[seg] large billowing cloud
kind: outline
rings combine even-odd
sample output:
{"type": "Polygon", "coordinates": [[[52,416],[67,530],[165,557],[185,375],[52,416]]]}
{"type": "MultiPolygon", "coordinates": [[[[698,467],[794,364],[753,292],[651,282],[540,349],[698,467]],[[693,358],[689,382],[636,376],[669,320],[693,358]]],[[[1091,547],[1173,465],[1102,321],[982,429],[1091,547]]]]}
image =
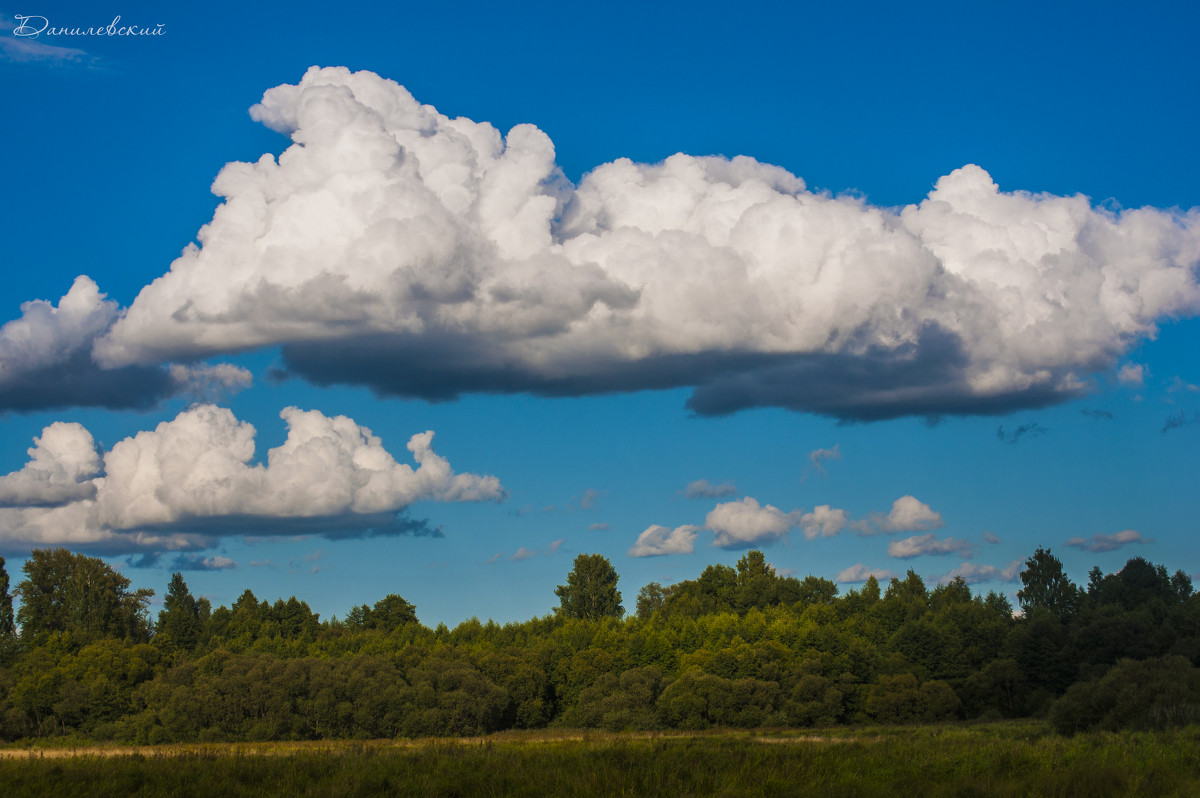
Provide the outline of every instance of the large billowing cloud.
{"type": "Polygon", "coordinates": [[[376,436],[347,417],[289,408],[280,413],[289,427],[285,443],[268,451],[265,464],[253,464],[255,428],[217,405],[199,405],[154,428],[118,442],[100,461],[91,436],[81,425],[58,423],[44,429],[25,468],[0,479],[0,496],[9,509],[0,510],[0,546],[9,549],[40,545],[70,545],[112,552],[145,549],[189,549],[209,547],[220,534],[318,533],[333,536],[411,532],[415,526],[402,510],[418,500],[475,501],[503,499],[504,492],[496,477],[457,473],[431,447],[433,432],[414,434],[407,445],[417,467],[397,462],[376,436]]]}
{"type": "Polygon", "coordinates": [[[42,299],[22,303],[20,317],[0,326],[0,410],[22,411],[84,405],[121,409],[150,407],[166,396],[182,393],[207,395],[240,388],[251,382],[249,371],[232,365],[200,366],[142,364],[103,368],[93,361],[92,351],[95,340],[107,332],[122,314],[116,302],[107,299],[92,279],[80,275],[56,306],[42,299]]]}
{"type": "Polygon", "coordinates": [[[530,124],[502,133],[489,124],[442,115],[395,83],[368,72],[312,68],[299,83],[269,89],[251,116],[293,140],[282,155],[224,167],[212,187],[226,201],[166,274],[145,288],[125,314],[96,336],[91,354],[105,369],[135,369],[281,343],[286,368],[319,384],[362,383],[381,393],[443,400],[470,391],[577,394],[692,385],[691,409],[705,415],[767,404],[857,420],[912,414],[991,413],[1061,401],[1086,390],[1088,374],[1109,369],[1164,318],[1200,313],[1200,211],[1097,210],[1084,198],[1001,191],[984,170],[971,164],[940,178],[926,200],[900,209],[873,207],[860,198],[814,193],[786,170],[747,158],[674,156],[651,166],[622,159],[598,166],[574,186],[560,173],[551,139],[530,124]]]}

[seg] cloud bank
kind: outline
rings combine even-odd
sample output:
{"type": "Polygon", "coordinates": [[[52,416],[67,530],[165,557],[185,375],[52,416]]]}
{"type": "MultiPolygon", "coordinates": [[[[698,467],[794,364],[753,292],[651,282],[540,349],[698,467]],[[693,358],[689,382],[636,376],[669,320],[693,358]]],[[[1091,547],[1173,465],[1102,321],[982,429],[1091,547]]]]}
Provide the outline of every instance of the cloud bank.
{"type": "Polygon", "coordinates": [[[29,451],[31,459],[23,469],[0,478],[0,547],[12,549],[61,544],[115,553],[151,549],[196,549],[210,547],[221,534],[323,534],[334,537],[425,532],[425,522],[414,522],[401,511],[418,500],[481,501],[503,499],[504,491],[496,477],[457,473],[432,448],[432,431],[413,435],[407,446],[418,467],[397,462],[374,434],[345,416],[328,417],[319,412],[288,407],[280,413],[289,428],[285,443],[268,451],[265,464],[253,464],[255,429],[224,408],[200,404],[155,427],[119,442],[100,458],[90,433],[79,424],[56,423],[46,428],[29,451]]]}
{"type": "MultiPolygon", "coordinates": [[[[163,379],[156,365],[281,344],[286,369],[317,384],[361,384],[383,394],[439,400],[474,391],[570,395],[691,386],[690,409],[699,414],[721,414],[758,406],[775,406],[856,421],[914,415],[998,413],[1062,401],[1087,391],[1089,374],[1110,370],[1163,319],[1200,313],[1200,211],[1095,209],[1086,198],[1001,191],[983,169],[970,164],[940,178],[924,201],[900,209],[875,207],[860,198],[811,192],[795,174],[750,158],[674,156],[656,165],[622,159],[599,165],[574,186],[556,166],[554,144],[539,128],[523,123],[504,134],[486,122],[444,116],[397,84],[369,72],[312,68],[298,84],[271,88],[251,111],[253,118],[293,140],[281,156],[225,165],[212,186],[224,202],[182,255],[122,313],[79,321],[75,364],[163,379]]],[[[84,403],[89,392],[62,388],[33,402],[84,403]]],[[[49,341],[70,331],[43,330],[49,341]]]]}

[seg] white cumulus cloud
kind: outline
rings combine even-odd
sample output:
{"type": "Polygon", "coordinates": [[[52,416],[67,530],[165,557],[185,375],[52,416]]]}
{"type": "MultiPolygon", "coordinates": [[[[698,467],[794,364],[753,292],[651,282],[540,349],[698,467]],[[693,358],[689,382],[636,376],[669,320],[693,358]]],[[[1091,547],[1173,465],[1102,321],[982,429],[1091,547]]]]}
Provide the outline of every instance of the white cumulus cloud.
{"type": "Polygon", "coordinates": [[[796,521],[796,525],[801,529],[807,539],[836,536],[847,527],[849,522],[847,514],[844,510],[833,508],[829,505],[819,505],[810,512],[802,513],[796,521]]]}
{"type": "Polygon", "coordinates": [[[640,534],[636,542],[628,551],[630,557],[644,557],[674,554],[686,554],[692,552],[699,527],[692,525],[684,525],[672,529],[658,525],[652,525],[640,534]]]}
{"type": "Polygon", "coordinates": [[[23,468],[0,478],[0,506],[55,506],[93,497],[97,490],[91,479],[101,471],[101,460],[96,451],[93,436],[81,424],[70,422],[55,422],[43,429],[42,436],[34,438],[34,446],[26,451],[31,458],[23,468]]]}
{"type": "Polygon", "coordinates": [[[801,514],[797,512],[785,513],[773,505],[761,505],[752,497],[747,496],[740,500],[719,504],[706,516],[705,527],[715,532],[714,545],[729,548],[738,548],[770,543],[782,538],[799,522],[801,514]]]}
{"type": "Polygon", "coordinates": [[[396,462],[377,436],[347,417],[289,408],[280,412],[289,429],[285,443],[268,451],[265,464],[253,464],[255,429],[236,419],[228,409],[202,404],[120,442],[103,455],[103,467],[97,475],[97,454],[90,434],[78,425],[53,425],[44,430],[26,468],[2,478],[10,509],[0,510],[0,542],[7,547],[50,544],[85,545],[112,550],[203,548],[219,534],[320,532],[328,534],[410,532],[422,525],[397,514],[416,500],[475,501],[503,499],[504,491],[496,477],[454,473],[447,461],[432,450],[432,431],[413,435],[407,446],[418,467],[396,462]],[[31,474],[52,473],[57,476],[40,482],[60,484],[72,477],[78,481],[78,494],[61,499],[58,506],[46,508],[46,490],[31,474]],[[57,445],[52,456],[46,454],[48,439],[57,445]]]}
{"type": "Polygon", "coordinates": [[[202,398],[211,398],[246,387],[252,378],[246,369],[228,364],[206,365],[125,365],[114,368],[100,367],[91,355],[95,341],[108,331],[121,315],[119,305],[102,294],[94,280],[80,275],[56,305],[43,299],[22,303],[20,317],[0,326],[0,410],[27,411],[84,404],[112,408],[147,408],[166,396],[187,392],[202,398]]]}
{"type": "Polygon", "coordinates": [[[96,341],[92,354],[107,368],[148,365],[282,343],[286,367],[316,383],[364,383],[384,393],[442,399],[470,391],[526,391],[551,395],[692,386],[691,408],[707,415],[767,404],[856,420],[1038,406],[1077,396],[1093,373],[1108,370],[1163,318],[1200,313],[1200,211],[1129,210],[1116,213],[1092,207],[1087,198],[1001,191],[984,169],[970,164],[940,178],[925,200],[898,210],[871,206],[860,198],[809,192],[800,177],[750,158],[673,156],[658,165],[619,160],[599,165],[574,186],[561,174],[550,137],[529,123],[502,133],[490,124],[441,114],[393,82],[368,72],[312,68],[299,83],[269,89],[251,115],[293,141],[281,156],[225,165],[212,187],[225,200],[188,249],[96,341]]]}
{"type": "Polygon", "coordinates": [[[896,500],[888,514],[872,513],[868,518],[853,522],[852,526],[861,534],[872,534],[878,531],[890,533],[909,531],[923,531],[942,527],[944,522],[940,513],[932,510],[930,506],[911,495],[905,495],[896,500]]]}

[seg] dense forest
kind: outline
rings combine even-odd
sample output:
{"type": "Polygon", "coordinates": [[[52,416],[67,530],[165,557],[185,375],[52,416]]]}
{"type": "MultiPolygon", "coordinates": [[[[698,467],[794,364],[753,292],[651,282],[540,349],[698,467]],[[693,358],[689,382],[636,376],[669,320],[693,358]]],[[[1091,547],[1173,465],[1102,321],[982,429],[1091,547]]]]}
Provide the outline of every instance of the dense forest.
{"type": "Polygon", "coordinates": [[[136,742],[349,738],[477,734],[515,728],[598,727],[608,730],[900,723],[1043,716],[1066,734],[1086,729],[1156,728],[1200,722],[1200,599],[1187,575],[1135,557],[1114,575],[1093,568],[1087,586],[1074,585],[1053,553],[1040,549],[1025,562],[1017,615],[1004,595],[976,595],[961,578],[929,588],[913,570],[883,587],[873,578],[843,595],[829,579],[778,577],[759,551],[750,551],[733,566],[710,565],[697,578],[669,586],[650,583],[637,593],[634,613],[626,614],[613,565],[601,555],[580,555],[556,594],[560,604],[550,616],[505,625],[470,619],[453,628],[422,626],[413,605],[395,593],[324,623],[299,599],[260,601],[249,589],[230,607],[212,608],[206,599],[193,597],[181,573],[173,575],[156,619],[147,610],[152,591],[130,589],[130,581],[98,559],[59,549],[33,551],[14,589],[0,557],[0,740],[55,736],[136,742]]]}

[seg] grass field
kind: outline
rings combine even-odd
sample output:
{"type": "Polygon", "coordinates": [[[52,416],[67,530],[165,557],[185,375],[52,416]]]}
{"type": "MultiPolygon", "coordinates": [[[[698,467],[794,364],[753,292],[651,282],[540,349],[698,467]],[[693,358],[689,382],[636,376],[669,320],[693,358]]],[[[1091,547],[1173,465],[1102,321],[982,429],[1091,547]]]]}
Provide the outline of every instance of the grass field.
{"type": "Polygon", "coordinates": [[[548,795],[1081,796],[1200,796],[1200,728],[1156,734],[1126,733],[1060,737],[1038,722],[992,724],[784,731],[624,734],[571,731],[499,734],[485,738],[158,746],[0,749],[0,793],[7,797],[32,795],[109,796],[309,795],[316,796],[389,795],[469,796],[548,795]]]}

